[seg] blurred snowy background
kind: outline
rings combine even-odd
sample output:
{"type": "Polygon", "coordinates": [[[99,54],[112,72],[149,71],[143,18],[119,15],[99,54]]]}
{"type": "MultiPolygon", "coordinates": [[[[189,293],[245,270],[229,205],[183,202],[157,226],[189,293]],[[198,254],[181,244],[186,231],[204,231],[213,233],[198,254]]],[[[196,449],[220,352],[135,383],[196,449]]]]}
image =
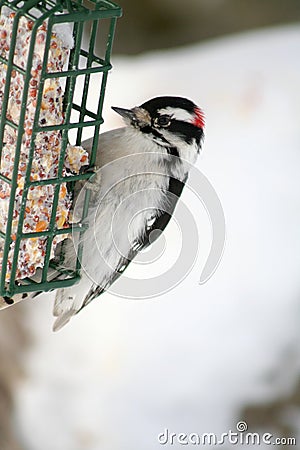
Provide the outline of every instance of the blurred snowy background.
{"type": "MultiPolygon", "coordinates": [[[[106,294],[87,308],[58,334],[51,333],[53,294],[9,308],[0,314],[1,402],[3,409],[0,430],[0,450],[157,450],[164,447],[179,450],[183,445],[161,446],[156,437],[167,428],[173,433],[220,433],[235,429],[237,421],[246,420],[251,431],[272,433],[276,436],[294,436],[300,441],[300,238],[300,179],[299,175],[300,67],[299,57],[300,29],[297,23],[238,34],[174,49],[148,52],[136,56],[114,55],[114,69],[109,78],[105,106],[103,131],[122,125],[110,106],[132,107],[156,95],[181,95],[191,98],[204,109],[207,117],[206,137],[203,152],[197,166],[213,185],[222,203],[226,217],[227,241],[224,255],[216,274],[204,285],[198,286],[199,273],[211,241],[210,226],[203,206],[187,191],[182,199],[198,222],[201,247],[199,260],[185,281],[172,291],[154,300],[135,301],[118,298],[106,294]]],[[[202,1],[197,3],[214,9],[214,16],[222,24],[225,1],[202,1]]],[[[121,27],[121,18],[117,35],[123,42],[123,53],[142,52],[142,48],[134,49],[121,27]]],[[[176,234],[171,225],[166,234],[167,246],[176,246],[176,234]]],[[[297,19],[297,2],[287,1],[291,9],[290,18],[297,19]]],[[[265,1],[271,16],[280,2],[265,1]]],[[[232,21],[236,26],[246,18],[237,12],[232,21]]],[[[197,19],[203,20],[199,9],[197,19]]],[[[257,25],[262,24],[258,14],[257,25]]]]}

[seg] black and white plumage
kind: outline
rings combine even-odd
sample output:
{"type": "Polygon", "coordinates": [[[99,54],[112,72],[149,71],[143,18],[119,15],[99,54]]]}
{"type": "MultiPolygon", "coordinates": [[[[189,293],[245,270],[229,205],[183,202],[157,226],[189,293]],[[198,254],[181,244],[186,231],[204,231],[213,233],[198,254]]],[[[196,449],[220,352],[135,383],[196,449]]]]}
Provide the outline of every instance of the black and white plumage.
{"type": "MultiPolygon", "coordinates": [[[[82,263],[83,271],[80,283],[72,287],[58,290],[55,299],[54,314],[57,318],[53,330],[58,330],[70,320],[70,318],[106,290],[121,274],[138,252],[150,244],[153,230],[164,230],[170,219],[188,176],[189,164],[194,164],[200,150],[203,136],[204,120],[203,113],[192,101],[179,97],[157,97],[146,102],[139,107],[131,109],[112,108],[124,118],[126,126],[100,135],[99,148],[96,163],[98,170],[92,182],[91,212],[88,217],[89,227],[84,234],[84,249],[82,263]]],[[[74,251],[70,244],[66,254],[65,265],[74,260],[74,251]]],[[[83,190],[79,195],[75,208],[81,209],[83,190]]],[[[92,144],[92,139],[81,144],[88,150],[92,144]]]]}

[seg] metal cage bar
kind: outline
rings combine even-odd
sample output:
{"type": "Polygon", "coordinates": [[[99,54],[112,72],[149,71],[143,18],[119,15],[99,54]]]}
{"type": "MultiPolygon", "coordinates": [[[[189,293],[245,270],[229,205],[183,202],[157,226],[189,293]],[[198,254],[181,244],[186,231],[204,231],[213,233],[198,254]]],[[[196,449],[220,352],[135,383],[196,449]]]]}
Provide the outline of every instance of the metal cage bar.
{"type": "MultiPolygon", "coordinates": [[[[65,270],[58,267],[56,262],[50,259],[53,241],[56,236],[65,235],[76,232],[82,237],[86,227],[83,223],[68,225],[64,228],[58,228],[56,224],[58,202],[61,186],[66,182],[71,189],[77,180],[87,180],[93,175],[91,171],[76,175],[64,176],[63,169],[65,156],[70,130],[77,129],[76,138],[76,145],[81,145],[84,128],[93,127],[93,143],[88,166],[93,167],[95,162],[100,126],[103,122],[102,111],[108,72],[111,68],[110,58],[117,17],[122,16],[121,8],[109,0],[90,0],[90,7],[85,6],[82,0],[28,0],[24,2],[17,0],[0,0],[0,12],[4,6],[15,13],[8,56],[0,55],[0,63],[6,67],[6,82],[2,102],[2,109],[0,121],[0,162],[2,157],[3,142],[5,126],[17,131],[17,137],[12,178],[0,173],[0,183],[5,183],[10,189],[10,196],[6,231],[0,230],[0,237],[4,242],[0,283],[0,296],[11,297],[15,294],[36,291],[45,291],[70,286],[79,281],[82,251],[82,244],[78,245],[77,253],[78,257],[73,270],[65,270]],[[16,194],[18,186],[17,182],[23,135],[26,109],[36,37],[40,26],[47,22],[47,32],[40,79],[36,100],[36,107],[28,155],[16,235],[12,237],[12,225],[16,194]],[[31,176],[37,136],[41,133],[55,130],[60,132],[61,143],[56,176],[51,178],[33,180],[31,176]],[[39,186],[52,186],[54,192],[51,214],[47,228],[43,231],[24,232],[25,212],[29,190],[39,186]],[[57,125],[40,124],[39,119],[45,81],[58,78],[65,79],[65,91],[63,101],[64,119],[62,123],[57,125]],[[53,28],[57,24],[73,24],[74,45],[70,52],[67,70],[48,72],[47,63],[53,28]],[[46,248],[43,266],[38,277],[28,277],[16,280],[21,243],[26,239],[36,238],[45,238],[46,248]],[[16,71],[24,79],[21,113],[17,124],[8,118],[6,113],[9,101],[10,87],[12,71],[16,71]],[[26,68],[20,66],[13,60],[18,36],[18,27],[21,17],[33,21],[26,68]],[[95,55],[95,44],[100,23],[102,19],[110,20],[109,31],[105,40],[106,50],[104,58],[95,55]],[[96,113],[88,107],[88,97],[91,75],[99,75],[101,80],[96,113]],[[84,77],[84,89],[80,105],[74,102],[73,97],[79,75],[84,77]],[[83,48],[82,40],[84,23],[88,21],[92,22],[92,26],[88,48],[83,48]],[[52,278],[52,269],[57,269],[59,273],[64,274],[64,279],[52,278]],[[79,114],[78,121],[71,122],[72,112],[79,114]],[[10,266],[10,275],[7,281],[8,262],[10,266]],[[9,257],[13,248],[13,257],[9,257]],[[82,68],[81,59],[85,62],[82,68]]],[[[89,191],[87,191],[82,216],[82,222],[88,213],[89,191]]]]}

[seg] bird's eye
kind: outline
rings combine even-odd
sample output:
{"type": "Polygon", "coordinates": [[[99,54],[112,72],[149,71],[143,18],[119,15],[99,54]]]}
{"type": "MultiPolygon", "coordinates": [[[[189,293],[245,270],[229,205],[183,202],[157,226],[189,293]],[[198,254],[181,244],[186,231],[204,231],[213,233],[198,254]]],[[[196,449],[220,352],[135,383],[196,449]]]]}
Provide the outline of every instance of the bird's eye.
{"type": "Polygon", "coordinates": [[[157,117],[154,122],[154,125],[157,126],[162,127],[166,127],[170,125],[171,121],[171,120],[170,116],[166,115],[162,115],[162,116],[157,117]]]}

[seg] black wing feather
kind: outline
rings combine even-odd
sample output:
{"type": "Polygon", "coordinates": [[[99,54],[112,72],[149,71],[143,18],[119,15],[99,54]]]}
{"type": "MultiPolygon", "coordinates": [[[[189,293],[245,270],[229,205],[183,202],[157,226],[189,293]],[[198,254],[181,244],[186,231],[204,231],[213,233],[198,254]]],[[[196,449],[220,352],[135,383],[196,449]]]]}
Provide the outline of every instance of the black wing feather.
{"type": "MultiPolygon", "coordinates": [[[[159,230],[163,231],[168,224],[172,216],[176,206],[178,199],[180,196],[184,187],[187,177],[185,178],[183,182],[171,177],[169,184],[168,189],[165,194],[167,198],[168,212],[159,210],[156,219],[150,227],[146,229],[143,236],[143,240],[139,249],[140,250],[145,248],[149,246],[155,239],[150,241],[150,237],[151,233],[155,230],[159,230]]],[[[156,235],[159,237],[159,234],[156,235]]]]}

